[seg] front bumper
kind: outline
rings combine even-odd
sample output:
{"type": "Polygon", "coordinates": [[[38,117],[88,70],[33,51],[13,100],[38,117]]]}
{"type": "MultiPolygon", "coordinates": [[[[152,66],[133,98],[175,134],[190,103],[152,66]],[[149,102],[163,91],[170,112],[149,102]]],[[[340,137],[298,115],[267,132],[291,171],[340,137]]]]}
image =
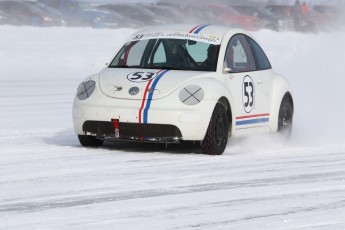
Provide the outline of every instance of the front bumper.
{"type": "Polygon", "coordinates": [[[138,100],[129,100],[112,98],[105,96],[97,90],[91,97],[86,100],[82,101],[75,97],[73,108],[73,121],[76,134],[83,135],[91,135],[106,139],[108,138],[113,139],[113,138],[134,140],[143,140],[163,142],[176,142],[182,140],[203,140],[207,130],[208,125],[217,101],[215,100],[202,100],[199,104],[190,106],[180,102],[177,95],[172,94],[165,98],[154,100],[151,101],[151,106],[147,113],[147,121],[141,121],[140,116],[142,101],[138,100]],[[117,120],[119,126],[118,128],[119,136],[115,135],[115,128],[112,120],[117,120]]]}
{"type": "Polygon", "coordinates": [[[135,123],[119,122],[114,126],[114,121],[110,122],[104,121],[85,121],[82,128],[84,133],[93,135],[101,139],[109,139],[107,140],[117,139],[137,141],[165,142],[178,142],[182,139],[182,135],[180,131],[177,127],[172,125],[154,124],[141,124],[135,123]]]}

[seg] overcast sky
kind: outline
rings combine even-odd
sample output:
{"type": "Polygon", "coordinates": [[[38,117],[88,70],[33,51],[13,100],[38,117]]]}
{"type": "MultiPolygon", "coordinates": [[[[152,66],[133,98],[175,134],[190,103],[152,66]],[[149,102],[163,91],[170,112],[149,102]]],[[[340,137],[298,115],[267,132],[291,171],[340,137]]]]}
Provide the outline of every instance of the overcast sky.
{"type": "Polygon", "coordinates": [[[86,2],[101,3],[137,3],[141,2],[148,3],[156,2],[156,0],[81,0],[86,2]]]}
{"type": "MultiPolygon", "coordinates": [[[[80,0],[83,1],[97,3],[150,3],[160,1],[158,0],[80,0]]],[[[324,3],[333,4],[337,2],[345,1],[345,0],[300,0],[301,2],[305,2],[304,1],[310,4],[317,4],[324,3]]],[[[264,2],[270,1],[273,2],[277,2],[293,4],[296,1],[294,0],[261,0],[264,2]]],[[[183,2],[183,0],[176,0],[176,2],[183,2]]],[[[241,0],[237,0],[240,2],[241,2],[241,0]]],[[[209,1],[212,2],[212,0],[209,1]]]]}

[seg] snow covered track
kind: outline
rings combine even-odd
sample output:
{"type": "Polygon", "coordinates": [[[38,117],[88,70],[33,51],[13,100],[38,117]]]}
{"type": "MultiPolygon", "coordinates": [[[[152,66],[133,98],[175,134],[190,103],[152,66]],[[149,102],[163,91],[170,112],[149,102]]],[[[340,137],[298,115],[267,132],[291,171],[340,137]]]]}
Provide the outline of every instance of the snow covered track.
{"type": "Polygon", "coordinates": [[[343,215],[345,206],[344,189],[345,162],[343,154],[345,146],[335,146],[312,151],[302,148],[278,151],[274,150],[263,152],[233,155],[229,154],[211,159],[207,156],[191,154],[180,154],[173,148],[169,149],[147,146],[160,152],[151,153],[147,152],[141,153],[138,145],[131,149],[129,153],[111,149],[83,149],[71,146],[56,146],[48,144],[35,147],[30,143],[22,147],[29,150],[18,151],[14,159],[4,158],[2,154],[13,155],[13,153],[2,153],[1,174],[1,194],[0,215],[4,229],[46,227],[75,229],[110,228],[114,226],[119,229],[147,229],[151,228],[164,229],[193,229],[228,228],[247,229],[254,226],[258,229],[265,229],[270,226],[275,229],[291,229],[298,226],[302,229],[307,229],[305,225],[325,223],[333,230],[335,226],[344,227],[343,215]]]}
{"type": "Polygon", "coordinates": [[[279,143],[275,137],[265,136],[231,140],[223,156],[214,157],[198,154],[198,148],[191,146],[138,144],[108,144],[102,148],[81,148],[72,130],[71,107],[74,93],[81,80],[103,67],[115,49],[132,30],[110,30],[10,27],[2,26],[0,30],[1,38],[0,51],[0,229],[184,229],[320,229],[332,230],[345,229],[345,140],[343,119],[345,112],[343,97],[345,47],[339,46],[345,39],[345,33],[310,35],[290,33],[281,34],[263,30],[255,34],[265,47],[276,69],[289,78],[295,89],[296,104],[295,129],[290,144],[279,143]]]}

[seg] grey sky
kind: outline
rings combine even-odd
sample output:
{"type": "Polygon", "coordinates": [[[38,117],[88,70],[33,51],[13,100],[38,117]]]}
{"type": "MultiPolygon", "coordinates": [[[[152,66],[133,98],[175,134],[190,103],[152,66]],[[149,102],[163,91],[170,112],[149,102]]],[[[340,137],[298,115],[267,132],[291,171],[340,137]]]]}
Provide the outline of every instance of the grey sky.
{"type": "MultiPolygon", "coordinates": [[[[81,1],[97,3],[153,3],[158,1],[160,0],[81,0],[81,1]]],[[[335,4],[335,3],[345,1],[345,0],[299,0],[302,2],[304,1],[310,4],[318,4],[322,3],[335,4]]],[[[262,0],[262,2],[269,2],[267,1],[276,2],[293,4],[296,0],[262,0]]],[[[183,2],[183,0],[176,0],[176,2],[180,2],[179,1],[183,2]]],[[[238,0],[239,2],[242,0],[238,0]]],[[[212,2],[212,0],[209,1],[212,2]]]]}
{"type": "Polygon", "coordinates": [[[141,3],[139,2],[144,3],[149,3],[156,2],[156,0],[81,0],[86,2],[101,3],[141,3]]]}

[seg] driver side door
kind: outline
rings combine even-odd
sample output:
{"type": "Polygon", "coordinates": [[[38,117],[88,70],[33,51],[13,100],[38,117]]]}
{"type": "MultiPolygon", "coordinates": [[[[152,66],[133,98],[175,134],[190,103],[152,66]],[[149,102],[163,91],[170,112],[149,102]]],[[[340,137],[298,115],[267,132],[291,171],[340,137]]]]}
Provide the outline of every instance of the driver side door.
{"type": "Polygon", "coordinates": [[[269,113],[266,109],[265,103],[262,92],[260,76],[258,75],[255,60],[249,43],[245,35],[241,34],[235,34],[229,41],[225,55],[223,77],[225,83],[230,90],[234,99],[234,104],[232,107],[234,113],[233,122],[233,128],[235,129],[235,133],[240,135],[249,133],[260,132],[264,129],[269,119],[269,113]]]}

